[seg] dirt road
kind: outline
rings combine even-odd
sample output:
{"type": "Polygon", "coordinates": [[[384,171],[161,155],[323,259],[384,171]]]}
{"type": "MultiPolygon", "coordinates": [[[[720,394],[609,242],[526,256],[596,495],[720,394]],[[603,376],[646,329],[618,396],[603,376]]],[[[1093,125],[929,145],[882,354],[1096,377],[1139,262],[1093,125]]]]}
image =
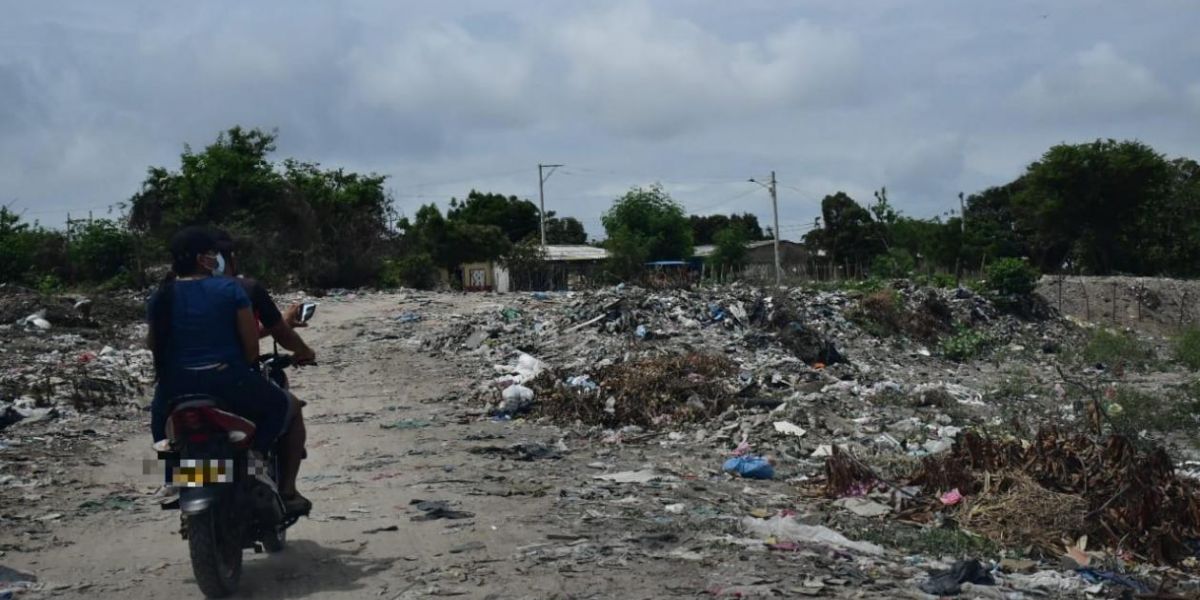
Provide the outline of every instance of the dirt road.
{"type": "MultiPolygon", "coordinates": [[[[293,374],[294,391],[308,402],[309,457],[301,474],[301,488],[315,502],[314,514],[291,529],[287,551],[277,555],[247,555],[240,596],[258,598],[421,598],[445,596],[468,598],[638,598],[693,597],[712,582],[714,558],[704,561],[672,549],[675,534],[638,536],[648,526],[582,509],[576,488],[592,484],[598,456],[610,466],[640,467],[646,456],[635,447],[626,456],[579,446],[584,442],[560,441],[563,432],[554,427],[480,420],[460,398],[472,381],[457,367],[415,351],[379,350],[368,324],[389,318],[397,309],[395,298],[376,296],[350,302],[325,304],[305,335],[318,350],[321,364],[293,374]],[[470,518],[413,522],[415,500],[443,500],[470,518]],[[496,454],[520,442],[542,443],[562,454],[562,458],[522,461],[496,454]]],[[[33,520],[26,530],[0,534],[0,564],[37,575],[44,588],[29,597],[199,598],[175,511],[161,511],[149,495],[156,486],[153,477],[142,474],[142,460],[152,457],[142,423],[116,422],[117,442],[97,444],[101,455],[66,457],[55,491],[42,491],[37,510],[52,506],[62,515],[33,520]]],[[[646,488],[628,492],[629,503],[645,502],[646,488]]],[[[474,310],[471,299],[444,311],[474,310]]]]}

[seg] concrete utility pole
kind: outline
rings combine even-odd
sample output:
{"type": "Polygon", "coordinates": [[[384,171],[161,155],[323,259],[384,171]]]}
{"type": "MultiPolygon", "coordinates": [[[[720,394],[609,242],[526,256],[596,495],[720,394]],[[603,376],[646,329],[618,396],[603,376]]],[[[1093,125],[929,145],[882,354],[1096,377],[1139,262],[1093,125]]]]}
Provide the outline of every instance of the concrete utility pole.
{"type": "Polygon", "coordinates": [[[770,192],[772,200],[773,209],[774,231],[774,261],[776,284],[778,288],[781,284],[781,269],[779,249],[779,239],[780,234],[778,216],[777,188],[776,181],[775,172],[771,171],[770,192]]]}
{"type": "Polygon", "coordinates": [[[774,265],[776,285],[777,287],[781,285],[781,267],[779,249],[779,224],[778,217],[777,184],[775,171],[771,171],[770,181],[766,185],[752,178],[748,181],[766,186],[771,195],[773,211],[773,224],[774,265]]]}
{"type": "Polygon", "coordinates": [[[544,200],[544,184],[552,174],[554,170],[564,165],[558,164],[538,164],[539,180],[539,196],[540,218],[540,224],[541,244],[543,248],[547,245],[545,224],[546,222],[544,200]],[[549,169],[549,172],[543,173],[543,169],[549,169]]]}

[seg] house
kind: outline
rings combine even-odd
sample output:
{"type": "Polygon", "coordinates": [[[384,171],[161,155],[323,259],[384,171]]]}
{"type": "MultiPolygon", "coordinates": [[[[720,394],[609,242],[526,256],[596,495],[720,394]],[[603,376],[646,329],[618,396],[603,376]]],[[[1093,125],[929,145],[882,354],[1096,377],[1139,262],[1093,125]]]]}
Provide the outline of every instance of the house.
{"type": "Polygon", "coordinates": [[[548,245],[544,247],[545,267],[534,272],[512,272],[508,267],[496,262],[483,262],[466,264],[462,266],[463,289],[467,291],[488,291],[505,292],[521,290],[528,291],[567,290],[582,287],[589,280],[599,275],[608,256],[607,250],[587,245],[548,245]]]}
{"type": "MultiPolygon", "coordinates": [[[[747,253],[746,261],[748,265],[774,265],[774,240],[760,240],[746,243],[747,253]]],[[[795,266],[805,264],[809,259],[809,253],[803,244],[788,240],[779,240],[779,246],[780,262],[782,266],[795,266]]],[[[694,248],[693,257],[700,260],[693,262],[702,262],[712,255],[716,249],[716,245],[701,245],[694,248]]]]}

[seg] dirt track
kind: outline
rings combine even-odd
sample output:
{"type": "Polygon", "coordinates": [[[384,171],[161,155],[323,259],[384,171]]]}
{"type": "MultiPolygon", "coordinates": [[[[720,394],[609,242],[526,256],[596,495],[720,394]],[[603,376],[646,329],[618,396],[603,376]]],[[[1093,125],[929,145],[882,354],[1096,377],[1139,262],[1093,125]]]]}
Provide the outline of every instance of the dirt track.
{"type": "MultiPolygon", "coordinates": [[[[450,366],[413,351],[373,354],[359,322],[396,312],[395,299],[379,296],[348,303],[327,303],[305,335],[318,350],[321,365],[293,374],[295,392],[308,401],[309,455],[301,474],[301,488],[316,503],[313,516],[291,528],[288,549],[280,555],[247,555],[241,598],[420,598],[442,596],[481,598],[619,597],[630,598],[692,597],[707,585],[706,567],[694,560],[642,561],[610,551],[588,551],[587,536],[569,532],[573,519],[556,515],[555,496],[565,479],[591,480],[585,452],[569,452],[547,472],[546,461],[519,462],[466,452],[469,447],[535,441],[553,446],[558,440],[556,428],[485,421],[462,413],[468,406],[453,399],[472,382],[450,366]],[[415,500],[448,500],[454,508],[474,513],[474,519],[410,522],[415,500]],[[385,429],[380,425],[406,420],[431,422],[428,427],[385,429]],[[538,545],[551,549],[560,558],[538,559],[538,545]],[[392,527],[395,531],[363,532],[392,527]]],[[[40,508],[58,504],[64,516],[31,524],[29,531],[0,533],[3,565],[36,574],[45,589],[21,597],[67,597],[198,598],[185,543],[178,537],[178,513],[159,510],[147,493],[155,488],[154,477],[141,474],[141,460],[152,457],[142,423],[118,422],[120,441],[96,457],[72,458],[56,481],[78,480],[81,484],[60,486],[39,500],[40,508]],[[82,499],[103,499],[116,493],[135,497],[132,507],[73,512],[82,499]]],[[[480,302],[459,296],[461,303],[480,302]]]]}

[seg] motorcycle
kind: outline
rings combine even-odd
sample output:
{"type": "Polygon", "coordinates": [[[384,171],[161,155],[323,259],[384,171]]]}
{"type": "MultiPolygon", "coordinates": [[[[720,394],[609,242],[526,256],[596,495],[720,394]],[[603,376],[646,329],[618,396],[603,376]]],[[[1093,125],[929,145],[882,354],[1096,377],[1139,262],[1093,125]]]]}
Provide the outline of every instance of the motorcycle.
{"type": "MultiPolygon", "coordinates": [[[[166,510],[180,510],[182,523],[180,533],[187,540],[194,576],[202,592],[209,598],[224,598],[236,592],[242,572],[243,550],[273,553],[281,552],[286,545],[287,531],[303,514],[288,514],[276,484],[280,467],[277,449],[273,447],[265,456],[250,450],[256,425],[247,419],[221,409],[221,399],[208,396],[184,396],[176,399],[167,423],[168,439],[155,445],[159,458],[167,467],[168,481],[180,491],[176,499],[161,506],[166,510]]],[[[278,353],[262,355],[258,361],[261,374],[286,390],[287,384],[286,368],[295,364],[291,356],[278,353]]]]}

